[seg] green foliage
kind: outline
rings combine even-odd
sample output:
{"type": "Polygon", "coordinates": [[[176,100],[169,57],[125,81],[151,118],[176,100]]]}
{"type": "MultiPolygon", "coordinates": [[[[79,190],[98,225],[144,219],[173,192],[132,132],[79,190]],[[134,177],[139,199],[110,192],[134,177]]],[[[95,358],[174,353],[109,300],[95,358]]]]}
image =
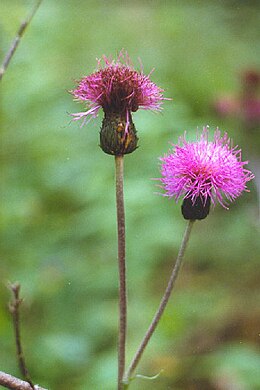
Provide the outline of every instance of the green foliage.
{"type": "MultiPolygon", "coordinates": [[[[115,389],[117,366],[117,285],[116,232],[113,158],[102,153],[98,145],[102,116],[81,128],[79,123],[72,123],[68,113],[82,111],[84,107],[74,102],[68,91],[75,86],[74,80],[93,71],[97,65],[95,59],[103,54],[115,56],[122,48],[127,49],[136,67],[140,56],[146,73],[155,68],[151,77],[173,101],[165,102],[162,115],[139,111],[133,115],[140,142],[138,150],[125,158],[125,190],[129,295],[129,322],[127,359],[130,360],[159,302],[178,250],[185,224],[180,214],[180,206],[154,193],[161,192],[153,178],[159,177],[159,158],[186,129],[187,137],[194,138],[197,126],[208,124],[213,128],[218,125],[229,133],[243,149],[244,159],[256,161],[257,132],[246,132],[239,118],[218,118],[211,109],[214,100],[223,94],[240,96],[240,72],[259,66],[259,6],[256,2],[224,1],[131,1],[46,1],[42,4],[23,38],[1,83],[0,129],[1,139],[1,186],[0,347],[0,370],[18,375],[10,317],[6,308],[9,297],[5,285],[7,281],[20,280],[23,295],[22,330],[25,353],[32,376],[37,383],[55,390],[68,389],[115,389]]],[[[146,352],[137,373],[152,376],[164,369],[159,378],[151,382],[137,379],[130,385],[133,390],[159,389],[190,390],[242,389],[256,390],[260,387],[259,358],[255,346],[259,340],[259,241],[257,229],[257,193],[253,183],[249,183],[250,191],[227,211],[217,206],[205,221],[196,223],[176,289],[165,315],[146,352]]],[[[2,60],[21,22],[34,2],[3,0],[1,4],[0,28],[2,60]]]]}

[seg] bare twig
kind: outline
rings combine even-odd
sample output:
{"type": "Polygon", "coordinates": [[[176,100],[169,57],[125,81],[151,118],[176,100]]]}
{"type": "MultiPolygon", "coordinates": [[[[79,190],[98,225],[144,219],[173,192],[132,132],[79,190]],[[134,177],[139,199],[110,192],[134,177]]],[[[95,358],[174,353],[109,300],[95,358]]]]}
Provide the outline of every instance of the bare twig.
{"type": "Polygon", "coordinates": [[[17,34],[12,43],[5,57],[2,65],[0,69],[0,82],[13,56],[22,37],[26,29],[30,23],[32,19],[40,5],[42,1],[43,0],[38,0],[33,9],[26,19],[22,22],[18,30],[17,34]]]}
{"type": "Polygon", "coordinates": [[[15,336],[16,348],[18,362],[22,376],[30,385],[30,389],[34,389],[34,385],[33,384],[28,370],[25,361],[22,346],[21,340],[20,325],[20,316],[19,309],[22,302],[22,300],[19,295],[20,289],[20,284],[16,282],[17,283],[10,284],[10,290],[12,291],[13,295],[13,300],[10,302],[9,306],[9,310],[12,316],[15,336]]]}
{"type": "MultiPolygon", "coordinates": [[[[9,374],[0,371],[0,385],[11,390],[31,390],[31,386],[30,383],[27,382],[19,379],[9,374]]],[[[48,390],[37,385],[35,385],[34,388],[34,390],[48,390]]]]}

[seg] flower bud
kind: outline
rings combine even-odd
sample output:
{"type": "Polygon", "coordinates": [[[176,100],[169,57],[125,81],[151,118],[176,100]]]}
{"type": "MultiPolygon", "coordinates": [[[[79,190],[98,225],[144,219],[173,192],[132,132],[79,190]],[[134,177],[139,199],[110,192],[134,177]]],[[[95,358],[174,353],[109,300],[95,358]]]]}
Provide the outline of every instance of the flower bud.
{"type": "Polygon", "coordinates": [[[201,220],[206,218],[209,213],[210,209],[210,205],[211,201],[210,202],[210,197],[207,197],[206,200],[201,198],[202,197],[197,197],[195,201],[193,202],[191,198],[184,198],[181,208],[182,214],[185,219],[190,220],[201,220]]]}
{"type": "Polygon", "coordinates": [[[137,133],[130,112],[127,116],[117,113],[105,113],[100,133],[100,146],[103,151],[108,154],[118,156],[131,153],[137,148],[137,144],[138,140],[137,133]]]}

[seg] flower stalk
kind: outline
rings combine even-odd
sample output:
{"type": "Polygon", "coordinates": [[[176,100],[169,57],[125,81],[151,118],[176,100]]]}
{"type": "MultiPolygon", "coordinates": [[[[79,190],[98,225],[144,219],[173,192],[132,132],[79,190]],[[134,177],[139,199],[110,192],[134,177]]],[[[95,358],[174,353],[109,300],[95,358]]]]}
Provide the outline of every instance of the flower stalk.
{"type": "Polygon", "coordinates": [[[119,320],[118,343],[118,390],[122,390],[123,383],[122,383],[125,367],[125,346],[126,342],[127,320],[127,303],[126,280],[125,248],[125,218],[124,203],[123,180],[123,162],[124,164],[123,156],[115,156],[116,187],[116,197],[117,219],[118,247],[118,261],[119,283],[119,320]]]}
{"type": "Polygon", "coordinates": [[[145,349],[155,330],[163,314],[170,297],[178,275],[181,267],[184,255],[190,236],[191,230],[195,220],[189,220],[186,227],[183,238],[176,261],[174,266],[167,286],[157,311],[143,339],[139,346],[135,355],[127,371],[124,379],[125,389],[127,389],[132,376],[143,354],[145,349]]]}

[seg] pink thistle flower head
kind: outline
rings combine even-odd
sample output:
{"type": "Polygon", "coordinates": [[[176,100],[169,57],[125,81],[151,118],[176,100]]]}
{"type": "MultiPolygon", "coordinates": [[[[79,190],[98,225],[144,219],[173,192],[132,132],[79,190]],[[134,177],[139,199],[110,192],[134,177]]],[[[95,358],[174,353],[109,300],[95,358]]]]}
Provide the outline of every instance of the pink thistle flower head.
{"type": "MultiPolygon", "coordinates": [[[[73,114],[74,120],[84,119],[83,125],[89,117],[89,119],[97,116],[99,109],[102,108],[105,114],[106,122],[115,122],[113,126],[116,132],[113,136],[113,145],[108,145],[107,133],[104,141],[101,133],[101,148],[103,141],[107,144],[104,151],[110,154],[120,154],[131,153],[127,149],[135,137],[136,133],[132,120],[131,113],[141,109],[157,111],[161,110],[162,101],[166,99],[162,96],[163,90],[150,80],[150,75],[145,75],[142,70],[139,72],[134,69],[127,53],[122,50],[116,60],[111,60],[104,56],[98,60],[98,67],[97,71],[88,76],[82,78],[79,82],[77,88],[71,91],[75,100],[86,103],[88,109],[84,112],[73,114]],[[120,142],[122,147],[114,147],[115,137],[120,142]]],[[[130,149],[137,147],[137,138],[136,144],[131,146],[130,149]]],[[[103,122],[103,127],[108,124],[103,122]]]]}
{"type": "Polygon", "coordinates": [[[198,134],[196,142],[189,142],[185,139],[185,135],[179,138],[179,144],[173,145],[173,150],[160,159],[162,163],[161,168],[162,177],[160,180],[165,191],[164,196],[171,197],[178,201],[180,197],[184,198],[182,210],[185,219],[204,219],[209,212],[210,202],[214,204],[218,201],[226,209],[228,201],[232,201],[239,196],[243,191],[247,191],[246,183],[255,177],[254,175],[244,167],[248,162],[242,162],[241,157],[241,151],[237,146],[233,147],[230,139],[225,132],[222,138],[220,131],[216,129],[213,142],[209,140],[209,131],[206,126],[199,137],[198,134]],[[193,207],[195,211],[195,215],[190,211],[193,207]]]}
{"type": "Polygon", "coordinates": [[[77,101],[86,102],[90,109],[83,113],[73,114],[75,120],[81,119],[84,116],[96,116],[99,109],[102,107],[105,113],[123,113],[125,114],[137,111],[139,108],[156,111],[161,109],[161,104],[164,99],[162,95],[163,90],[153,83],[148,76],[144,75],[143,71],[139,72],[135,70],[131,64],[131,60],[127,54],[121,51],[116,61],[110,60],[105,56],[98,60],[98,70],[92,74],[82,78],[77,87],[72,93],[77,101]],[[105,66],[102,68],[102,58],[105,66]]]}

